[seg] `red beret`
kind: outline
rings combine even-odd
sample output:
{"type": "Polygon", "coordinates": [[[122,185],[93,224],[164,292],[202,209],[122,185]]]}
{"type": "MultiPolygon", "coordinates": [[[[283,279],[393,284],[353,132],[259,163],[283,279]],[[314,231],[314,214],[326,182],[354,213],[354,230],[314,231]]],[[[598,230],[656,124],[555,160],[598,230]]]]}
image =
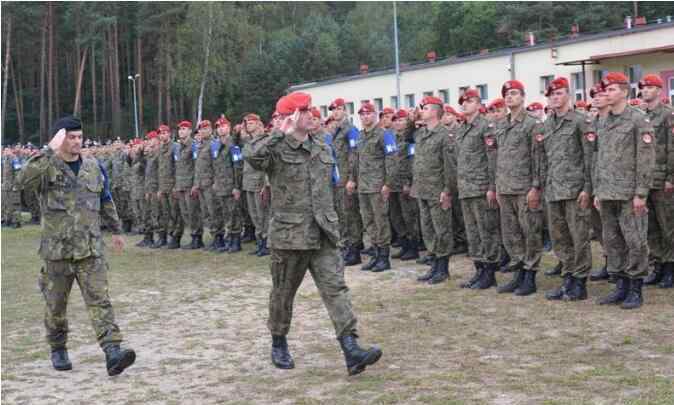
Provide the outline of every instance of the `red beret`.
{"type": "Polygon", "coordinates": [[[629,100],[629,104],[632,106],[640,106],[640,105],[642,101],[640,99],[636,98],[637,99],[631,99],[629,100]]]}
{"type": "Polygon", "coordinates": [[[533,102],[526,107],[526,110],[531,112],[534,111],[539,111],[544,109],[543,105],[541,103],[537,102],[533,102]]]}
{"type": "Polygon", "coordinates": [[[198,129],[209,128],[213,127],[212,126],[210,121],[208,120],[203,120],[199,123],[198,128],[198,129]]]}
{"type": "Polygon", "coordinates": [[[583,108],[583,109],[587,107],[587,103],[583,100],[578,100],[577,102],[576,100],[575,107],[578,108],[583,108]]]}
{"type": "Polygon", "coordinates": [[[297,110],[304,111],[308,110],[311,104],[311,97],[309,94],[300,92],[293,92],[283,97],[277,102],[276,109],[280,114],[288,115],[293,113],[297,110]]]}
{"type": "Polygon", "coordinates": [[[244,116],[243,121],[261,121],[259,115],[253,113],[249,113],[244,116]]]}
{"type": "Polygon", "coordinates": [[[167,125],[163,124],[159,126],[158,131],[159,132],[164,132],[162,131],[170,132],[170,127],[167,125]]]}
{"type": "Polygon", "coordinates": [[[488,110],[490,110],[498,108],[504,108],[505,106],[505,102],[503,98],[498,98],[493,100],[487,105],[488,110]]]}
{"type": "Polygon", "coordinates": [[[441,99],[433,96],[425,96],[421,101],[420,105],[422,108],[426,105],[436,105],[443,106],[443,103],[441,99]]]}
{"type": "Polygon", "coordinates": [[[461,105],[466,101],[471,98],[478,98],[479,101],[481,98],[479,92],[475,89],[466,89],[463,94],[459,97],[458,104],[461,105]]]}
{"type": "Polygon", "coordinates": [[[465,114],[461,113],[456,113],[457,120],[460,122],[462,122],[466,121],[466,117],[465,114]]]}
{"type": "Polygon", "coordinates": [[[396,113],[394,109],[390,107],[387,107],[383,108],[381,113],[384,114],[394,114],[396,113]]]}
{"type": "Polygon", "coordinates": [[[487,108],[483,105],[482,104],[479,108],[479,113],[482,114],[486,114],[487,112],[487,108]]]}
{"type": "Polygon", "coordinates": [[[549,97],[552,92],[553,91],[564,88],[569,89],[569,84],[568,80],[564,77],[558,77],[551,81],[546,90],[545,95],[547,97],[549,97]]]}
{"type": "Polygon", "coordinates": [[[641,89],[646,86],[653,86],[661,88],[663,88],[664,84],[663,81],[659,75],[654,74],[650,74],[645,76],[640,80],[638,85],[639,89],[641,89]]]}
{"type": "Polygon", "coordinates": [[[180,128],[192,128],[192,124],[191,122],[187,120],[184,120],[180,122],[178,124],[179,129],[180,128]]]}
{"type": "Polygon", "coordinates": [[[139,138],[136,138],[131,141],[131,145],[136,145],[143,144],[143,140],[139,138]]]}
{"type": "Polygon", "coordinates": [[[444,112],[447,113],[454,115],[457,115],[457,112],[448,104],[444,104],[443,107],[444,112]]]}
{"type": "Polygon", "coordinates": [[[146,138],[149,140],[156,138],[157,138],[158,135],[156,131],[151,131],[146,134],[146,138]]]}
{"type": "Polygon", "coordinates": [[[603,93],[604,92],[604,88],[601,85],[601,83],[598,83],[590,89],[589,93],[591,98],[595,98],[599,93],[603,93]]]}
{"type": "Polygon", "coordinates": [[[312,107],[311,109],[311,113],[314,118],[318,118],[319,119],[321,118],[321,114],[319,109],[315,107],[312,107]]]}
{"type": "Polygon", "coordinates": [[[368,101],[362,103],[360,109],[358,110],[358,114],[361,114],[367,112],[375,112],[375,108],[373,104],[368,101]]]}
{"type": "Polygon", "coordinates": [[[401,109],[397,111],[393,117],[393,120],[404,118],[407,118],[409,115],[407,111],[403,109],[401,109]]]}
{"type": "Polygon", "coordinates": [[[516,80],[512,80],[505,82],[502,87],[501,92],[501,93],[504,98],[505,94],[508,90],[515,89],[519,90],[524,93],[524,86],[520,81],[516,80]]]}
{"type": "Polygon", "coordinates": [[[617,72],[609,72],[604,78],[601,82],[602,86],[604,89],[610,85],[615,84],[629,84],[628,80],[624,73],[617,72]]]}
{"type": "Polygon", "coordinates": [[[342,98],[338,98],[333,101],[332,102],[329,107],[329,110],[332,110],[338,107],[346,105],[345,104],[345,100],[342,98]]]}
{"type": "Polygon", "coordinates": [[[229,120],[225,117],[222,117],[215,121],[216,128],[222,126],[231,125],[229,120]]]}

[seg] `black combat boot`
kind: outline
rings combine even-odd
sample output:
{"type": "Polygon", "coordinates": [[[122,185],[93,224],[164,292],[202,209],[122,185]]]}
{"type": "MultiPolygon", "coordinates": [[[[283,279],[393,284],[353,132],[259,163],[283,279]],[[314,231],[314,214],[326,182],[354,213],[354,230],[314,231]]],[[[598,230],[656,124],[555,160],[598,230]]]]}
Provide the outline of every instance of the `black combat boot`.
{"type": "Polygon", "coordinates": [[[415,260],[419,258],[419,242],[416,240],[407,240],[407,249],[400,258],[400,260],[404,261],[415,260]]]}
{"type": "Polygon", "coordinates": [[[408,239],[404,237],[400,239],[400,250],[399,250],[391,255],[391,259],[399,259],[406,253],[408,249],[409,243],[408,239]]]}
{"type": "Polygon", "coordinates": [[[513,276],[512,280],[508,283],[498,288],[497,291],[499,293],[512,293],[522,284],[525,274],[525,270],[521,269],[517,270],[513,276]]]}
{"type": "Polygon", "coordinates": [[[370,258],[368,262],[364,265],[361,268],[362,271],[368,271],[372,270],[375,266],[378,260],[378,256],[379,250],[376,248],[374,248],[374,253],[370,258]]]}
{"type": "Polygon", "coordinates": [[[167,246],[167,249],[171,249],[171,250],[180,248],[181,244],[182,235],[177,235],[179,236],[171,236],[171,237],[167,246]]]}
{"type": "Polygon", "coordinates": [[[256,246],[255,250],[248,253],[249,255],[253,256],[257,256],[261,248],[262,239],[261,238],[256,240],[256,246]]]}
{"type": "Polygon", "coordinates": [[[545,297],[549,300],[562,300],[566,294],[570,292],[575,283],[574,279],[571,273],[566,273],[563,277],[563,281],[559,288],[546,292],[545,297]]]}
{"type": "Polygon", "coordinates": [[[242,241],[243,243],[247,243],[251,242],[256,241],[255,236],[255,228],[252,226],[245,226],[242,241]]]}
{"type": "Polygon", "coordinates": [[[376,256],[377,254],[377,250],[376,246],[372,245],[370,247],[361,251],[362,254],[365,255],[372,256],[376,256]]]}
{"type": "Polygon", "coordinates": [[[260,249],[258,253],[257,254],[258,257],[262,257],[270,255],[270,252],[267,246],[267,238],[263,238],[261,241],[260,249]]]}
{"type": "Polygon", "coordinates": [[[132,349],[120,349],[120,345],[111,345],[104,350],[106,355],[106,363],[108,375],[111,376],[117,375],[121,373],[135,362],[136,354],[132,349]]]}
{"type": "Polygon", "coordinates": [[[418,264],[425,265],[433,265],[435,262],[435,255],[433,254],[429,254],[416,260],[417,265],[418,264]]]}
{"type": "Polygon", "coordinates": [[[660,288],[664,288],[668,289],[674,287],[674,262],[668,262],[663,265],[663,275],[662,279],[658,285],[660,288]]]}
{"type": "Polygon", "coordinates": [[[563,264],[562,266],[561,260],[555,267],[545,272],[545,275],[548,276],[558,276],[562,274],[562,270],[563,264]]]}
{"type": "Polygon", "coordinates": [[[422,239],[419,240],[418,247],[419,252],[427,251],[427,248],[422,237],[422,239]]]}
{"type": "Polygon", "coordinates": [[[167,236],[166,232],[160,232],[157,241],[151,246],[149,246],[150,248],[155,249],[161,248],[167,245],[167,236]]]}
{"type": "Polygon", "coordinates": [[[371,271],[374,272],[382,272],[391,269],[390,258],[389,260],[390,248],[388,247],[382,247],[378,248],[377,261],[371,271]]]}
{"type": "Polygon", "coordinates": [[[461,289],[462,288],[471,288],[473,284],[474,284],[481,278],[484,271],[484,265],[483,263],[478,261],[474,261],[474,265],[475,271],[474,275],[467,281],[460,284],[461,289]]]}
{"type": "Polygon", "coordinates": [[[482,263],[483,270],[481,276],[475,283],[471,285],[470,289],[487,289],[492,287],[492,286],[496,287],[497,285],[495,274],[498,269],[498,263],[482,263]]]}
{"type": "Polygon", "coordinates": [[[663,277],[663,270],[664,266],[660,263],[656,262],[654,265],[653,271],[643,280],[643,284],[646,285],[654,285],[659,284],[663,277]]]}
{"type": "Polygon", "coordinates": [[[468,245],[464,242],[455,242],[452,251],[452,255],[456,255],[467,254],[468,250],[468,245]]]}
{"type": "Polygon", "coordinates": [[[576,301],[583,300],[587,299],[587,291],[586,287],[587,277],[582,278],[574,278],[573,283],[570,290],[567,290],[563,299],[566,301],[576,301]]]}
{"type": "Polygon", "coordinates": [[[437,263],[435,259],[433,259],[433,262],[431,266],[426,273],[422,275],[417,278],[417,281],[422,282],[427,282],[433,278],[436,272],[437,265],[435,264],[437,263]]]}
{"type": "Polygon", "coordinates": [[[138,247],[144,248],[151,247],[155,244],[154,243],[153,233],[149,232],[151,233],[145,233],[144,239],[142,240],[138,243],[135,245],[138,247]]]}
{"type": "Polygon", "coordinates": [[[431,278],[428,282],[430,284],[438,284],[443,282],[449,279],[449,271],[448,266],[449,256],[443,256],[435,258],[435,272],[431,278]]]}
{"type": "Polygon", "coordinates": [[[605,297],[599,299],[597,303],[600,305],[609,305],[607,304],[616,305],[622,303],[626,299],[630,283],[628,278],[623,276],[616,276],[615,289],[605,297]]]}
{"type": "Polygon", "coordinates": [[[228,253],[236,253],[242,251],[240,234],[236,233],[232,233],[231,235],[230,233],[230,245],[228,251],[228,253]]]}
{"type": "Polygon", "coordinates": [[[344,260],[344,266],[352,266],[357,265],[362,263],[361,254],[360,249],[356,246],[348,246],[346,254],[344,260]]]}
{"type": "Polygon", "coordinates": [[[522,283],[518,287],[514,292],[515,295],[520,296],[527,296],[532,294],[537,291],[536,282],[536,271],[530,270],[526,270],[522,283]]]}
{"type": "Polygon", "coordinates": [[[375,346],[365,350],[358,345],[356,334],[351,334],[337,338],[343,351],[348,372],[349,375],[355,375],[361,373],[368,366],[375,364],[382,357],[382,351],[379,347],[375,346]]]}
{"type": "Polygon", "coordinates": [[[272,362],[274,366],[280,369],[293,369],[295,366],[294,361],[290,353],[288,348],[286,336],[274,335],[272,337],[272,349],[271,356],[272,362]]]}
{"type": "Polygon", "coordinates": [[[57,348],[52,348],[51,353],[51,360],[54,370],[65,371],[72,369],[72,364],[69,359],[67,349],[64,347],[57,348]]]}
{"type": "Polygon", "coordinates": [[[629,280],[629,289],[625,298],[621,305],[621,309],[635,309],[641,307],[643,302],[642,293],[643,278],[637,278],[629,280]]]}
{"type": "Polygon", "coordinates": [[[509,271],[505,271],[509,268],[509,264],[511,260],[511,258],[508,253],[506,249],[502,246],[501,247],[501,259],[498,266],[500,271],[504,273],[508,272],[509,271]]]}
{"type": "Polygon", "coordinates": [[[601,268],[597,270],[592,272],[589,277],[590,281],[593,281],[608,280],[610,276],[607,269],[607,259],[608,258],[604,257],[604,266],[601,268]]]}

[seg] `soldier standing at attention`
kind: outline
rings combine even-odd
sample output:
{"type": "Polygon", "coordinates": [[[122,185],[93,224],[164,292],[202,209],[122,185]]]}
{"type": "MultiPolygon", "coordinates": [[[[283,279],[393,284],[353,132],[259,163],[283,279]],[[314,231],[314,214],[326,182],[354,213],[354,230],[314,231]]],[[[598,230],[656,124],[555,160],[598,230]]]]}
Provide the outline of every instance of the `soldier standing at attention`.
{"type": "Polygon", "coordinates": [[[144,142],[140,139],[134,139],[130,153],[131,163],[131,194],[132,208],[134,216],[134,223],[136,227],[136,231],[143,234],[145,238],[136,244],[137,247],[143,247],[153,242],[151,239],[152,235],[146,233],[144,221],[144,212],[146,208],[144,197],[144,176],[146,160],[144,150],[144,142]]]}
{"type": "Polygon", "coordinates": [[[607,296],[599,300],[599,304],[621,304],[622,309],[632,309],[640,307],[643,301],[642,294],[643,279],[648,273],[648,231],[647,198],[653,183],[655,163],[655,133],[650,121],[643,111],[627,105],[627,99],[630,89],[629,81],[624,74],[610,71],[602,81],[610,110],[604,127],[597,138],[597,145],[595,205],[600,212],[602,221],[604,246],[608,260],[608,272],[616,277],[615,289],[607,296]]]}
{"type": "Polygon", "coordinates": [[[230,122],[225,118],[221,118],[216,121],[216,132],[219,139],[219,147],[216,151],[213,164],[215,176],[213,188],[216,196],[219,200],[219,206],[222,210],[223,230],[227,236],[222,247],[217,250],[221,252],[235,253],[241,251],[241,212],[240,205],[241,193],[240,176],[242,156],[239,146],[235,143],[230,131],[230,122]]]}
{"type": "Polygon", "coordinates": [[[171,132],[168,125],[162,124],[158,129],[160,145],[158,152],[158,190],[156,195],[158,202],[160,215],[158,219],[159,227],[159,240],[155,243],[154,248],[161,248],[168,245],[167,236],[171,237],[170,245],[172,249],[179,247],[182,236],[182,226],[177,222],[182,221],[179,210],[178,201],[174,199],[172,193],[175,183],[175,162],[173,158],[173,152],[174,146],[171,137],[171,132]]]}
{"type": "Polygon", "coordinates": [[[359,201],[362,220],[374,248],[375,253],[361,269],[367,271],[381,272],[390,269],[390,254],[391,232],[389,218],[389,199],[392,185],[397,174],[397,147],[394,133],[376,126],[376,115],[374,106],[368,102],[362,104],[358,112],[363,127],[346,185],[347,193],[352,194],[356,192],[359,194],[359,201]]]}
{"type": "Polygon", "coordinates": [[[307,94],[296,92],[282,98],[277,105],[280,113],[287,116],[281,127],[282,132],[275,132],[272,136],[255,138],[244,150],[244,158],[251,166],[268,174],[273,195],[271,199],[273,217],[270,223],[271,272],[273,284],[270,296],[270,314],[268,324],[272,337],[272,363],[280,369],[294,369],[294,361],[288,349],[286,337],[290,328],[294,298],[307,270],[311,273],[334,326],[336,335],[344,354],[349,375],[358,374],[379,360],[383,352],[377,347],[365,350],[358,345],[356,331],[357,321],[352,309],[349,289],[344,282],[344,266],[338,247],[340,243],[338,217],[335,211],[331,183],[335,162],[330,149],[322,140],[309,134],[312,117],[310,111],[311,98],[307,94]]]}
{"type": "Polygon", "coordinates": [[[106,355],[107,372],[111,376],[119,374],[134,363],[136,355],[132,349],[120,349],[122,337],[114,318],[114,314],[108,293],[107,266],[100,227],[102,219],[113,233],[113,247],[120,252],[124,247],[124,240],[121,234],[121,225],[110,192],[107,176],[100,164],[93,158],[81,157],[82,136],[81,122],[75,117],[65,117],[56,121],[51,131],[53,137],[46,151],[33,157],[17,177],[17,181],[23,188],[37,191],[42,207],[42,235],[39,254],[44,261],[39,281],[39,285],[46,301],[45,322],[47,333],[47,341],[51,347],[51,362],[56,371],[73,369],[67,351],[68,323],[66,317],[68,298],[73,282],[77,280],[92,322],[99,343],[106,355]]]}
{"type": "Polygon", "coordinates": [[[160,208],[157,193],[159,186],[159,178],[158,174],[159,162],[159,141],[157,131],[150,131],[147,135],[147,144],[145,148],[146,154],[146,160],[144,180],[144,186],[146,207],[144,220],[145,224],[146,233],[149,237],[150,243],[144,247],[154,248],[155,244],[153,241],[154,233],[158,231],[159,226],[160,208]]]}
{"type": "Polygon", "coordinates": [[[536,274],[542,254],[542,224],[543,218],[540,197],[541,180],[540,173],[540,149],[535,147],[535,142],[543,137],[543,124],[525,111],[524,104],[525,91],[522,83],[514,79],[503,84],[501,92],[509,111],[504,120],[497,125],[495,146],[497,150],[496,159],[496,188],[500,209],[502,236],[505,247],[509,255],[515,263],[514,268],[516,272],[511,282],[498,288],[499,293],[514,293],[520,297],[536,293],[536,274]]]}
{"type": "Polygon", "coordinates": [[[218,209],[218,203],[213,192],[214,172],[213,166],[212,129],[212,123],[208,120],[202,120],[199,125],[199,135],[201,139],[195,164],[193,185],[191,191],[192,198],[198,198],[202,215],[202,221],[208,224],[209,231],[213,239],[207,250],[214,251],[223,246],[224,242],[223,236],[220,232],[222,218],[218,209]]]}
{"type": "Polygon", "coordinates": [[[17,228],[21,228],[20,211],[20,191],[18,190],[15,178],[22,165],[13,148],[4,148],[2,151],[2,217],[3,225],[17,228]]]}
{"type": "MultiPolygon", "coordinates": [[[[248,161],[244,161],[243,172],[242,189],[245,193],[249,214],[255,228],[256,246],[256,250],[250,255],[267,256],[269,252],[267,245],[267,232],[269,224],[268,187],[264,172],[257,170],[250,165],[248,161]]],[[[246,114],[244,118],[245,131],[250,137],[245,143],[244,149],[257,138],[263,138],[268,136],[264,131],[260,118],[257,114],[246,114]]]]}
{"type": "Polygon", "coordinates": [[[586,282],[592,265],[590,238],[590,211],[592,191],[592,170],[593,146],[596,141],[596,133],[583,114],[571,109],[569,83],[566,78],[561,77],[553,80],[548,87],[546,92],[551,110],[544,124],[544,138],[536,138],[536,146],[541,149],[541,177],[545,180],[544,193],[547,204],[551,238],[555,254],[560,258],[563,281],[560,287],[545,294],[548,300],[583,300],[587,298],[586,282]]]}
{"type": "Polygon", "coordinates": [[[189,224],[190,230],[191,240],[190,244],[183,246],[184,249],[199,249],[204,247],[202,235],[203,234],[202,219],[198,196],[193,196],[191,190],[194,184],[195,167],[195,163],[198,153],[198,146],[196,141],[192,137],[192,122],[183,119],[178,125],[178,142],[173,152],[174,154],[176,179],[173,191],[174,196],[177,200],[180,206],[180,212],[183,220],[179,223],[184,226],[189,224]]]}
{"type": "Polygon", "coordinates": [[[655,171],[653,177],[653,183],[648,198],[648,210],[649,220],[648,229],[650,253],[655,259],[654,271],[645,279],[644,284],[651,285],[657,284],[662,288],[673,288],[674,260],[674,110],[661,102],[662,89],[664,84],[659,75],[651,74],[645,76],[639,83],[639,87],[643,100],[647,105],[646,112],[655,132],[655,171]]]}

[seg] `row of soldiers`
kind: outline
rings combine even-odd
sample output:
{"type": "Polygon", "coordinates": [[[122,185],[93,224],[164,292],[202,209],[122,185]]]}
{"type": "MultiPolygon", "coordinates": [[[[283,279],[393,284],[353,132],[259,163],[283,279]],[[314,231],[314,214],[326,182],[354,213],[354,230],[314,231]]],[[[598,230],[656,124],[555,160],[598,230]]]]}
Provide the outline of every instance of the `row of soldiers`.
{"type": "Polygon", "coordinates": [[[32,191],[24,190],[17,186],[15,181],[15,177],[18,172],[25,164],[28,159],[38,153],[38,148],[28,142],[26,145],[18,144],[2,148],[2,226],[13,228],[20,228],[22,224],[21,211],[29,211],[31,215],[30,223],[39,223],[40,213],[40,208],[36,194],[32,191]]]}

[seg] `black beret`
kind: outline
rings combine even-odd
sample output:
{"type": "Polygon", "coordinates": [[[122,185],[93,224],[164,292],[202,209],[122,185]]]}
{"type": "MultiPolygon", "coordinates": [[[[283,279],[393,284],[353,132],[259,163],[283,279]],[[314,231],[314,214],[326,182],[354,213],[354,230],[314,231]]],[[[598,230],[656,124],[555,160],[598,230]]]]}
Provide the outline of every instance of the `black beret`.
{"type": "Polygon", "coordinates": [[[53,137],[59,130],[64,129],[67,131],[82,130],[81,120],[74,116],[66,116],[59,119],[53,124],[50,133],[53,137]]]}

